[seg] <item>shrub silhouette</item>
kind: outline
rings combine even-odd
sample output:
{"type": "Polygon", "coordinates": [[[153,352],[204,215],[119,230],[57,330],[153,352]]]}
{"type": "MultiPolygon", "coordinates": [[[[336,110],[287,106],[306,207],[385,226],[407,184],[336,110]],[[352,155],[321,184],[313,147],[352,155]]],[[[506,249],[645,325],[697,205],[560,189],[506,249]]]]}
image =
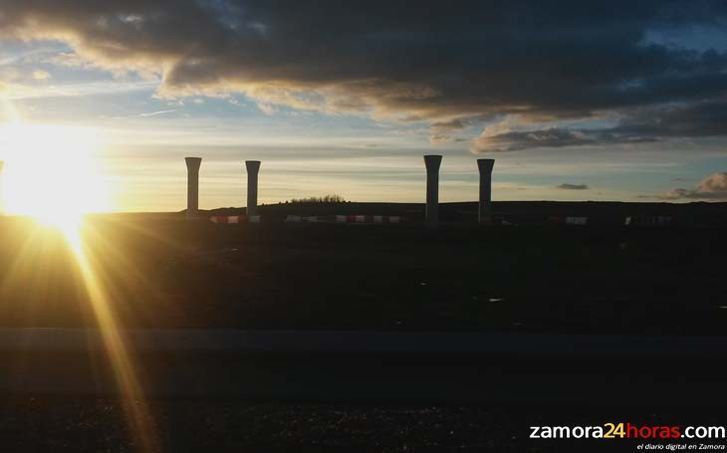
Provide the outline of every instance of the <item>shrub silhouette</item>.
{"type": "Polygon", "coordinates": [[[325,195],[321,197],[309,197],[298,199],[292,199],[289,201],[291,204],[306,205],[330,205],[341,204],[346,202],[344,198],[338,195],[325,195]]]}

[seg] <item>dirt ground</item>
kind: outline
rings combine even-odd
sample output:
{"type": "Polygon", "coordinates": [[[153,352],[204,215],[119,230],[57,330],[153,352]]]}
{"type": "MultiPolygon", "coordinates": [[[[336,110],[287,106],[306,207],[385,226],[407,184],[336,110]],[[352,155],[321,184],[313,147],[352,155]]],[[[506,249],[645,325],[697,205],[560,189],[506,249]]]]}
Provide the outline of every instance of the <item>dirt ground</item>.
{"type": "MultiPolygon", "coordinates": [[[[687,408],[542,407],[525,406],[501,407],[370,404],[366,405],[224,401],[162,401],[150,401],[156,439],[165,451],[181,452],[204,451],[235,451],[258,452],[283,451],[377,451],[388,452],[425,451],[561,452],[568,451],[599,451],[632,452],[641,441],[630,439],[530,439],[530,426],[593,426],[621,422],[642,425],[718,425],[723,422],[716,408],[687,408]]],[[[3,451],[44,451],[133,452],[136,448],[120,403],[111,399],[80,399],[25,396],[5,401],[1,413],[0,436],[3,451]]],[[[674,441],[655,440],[647,443],[666,444],[674,441]]]]}

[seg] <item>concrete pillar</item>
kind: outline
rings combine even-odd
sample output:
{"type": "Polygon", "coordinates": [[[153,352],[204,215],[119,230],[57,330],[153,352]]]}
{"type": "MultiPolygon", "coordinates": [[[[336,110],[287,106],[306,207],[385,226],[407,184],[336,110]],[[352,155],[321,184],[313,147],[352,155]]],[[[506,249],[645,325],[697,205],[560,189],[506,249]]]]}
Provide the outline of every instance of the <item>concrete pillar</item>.
{"type": "Polygon", "coordinates": [[[202,159],[198,157],[186,157],[185,160],[187,166],[188,174],[187,197],[187,210],[186,214],[187,218],[192,218],[198,215],[199,182],[199,171],[202,159]]]}
{"type": "Polygon", "coordinates": [[[4,201],[3,184],[2,175],[4,166],[4,162],[0,160],[0,215],[2,215],[4,211],[4,201]]]}
{"type": "Polygon", "coordinates": [[[246,160],[245,162],[247,174],[247,217],[258,215],[257,210],[258,184],[258,175],[261,163],[260,161],[254,160],[246,160]]]}
{"type": "Polygon", "coordinates": [[[426,198],[426,209],[425,213],[427,226],[432,227],[438,227],[438,201],[439,179],[439,170],[442,158],[442,155],[425,155],[424,158],[427,175],[426,198]]]}
{"type": "Polygon", "coordinates": [[[479,184],[479,195],[478,218],[479,225],[492,225],[491,192],[491,176],[495,161],[494,159],[477,159],[480,179],[479,184]]]}

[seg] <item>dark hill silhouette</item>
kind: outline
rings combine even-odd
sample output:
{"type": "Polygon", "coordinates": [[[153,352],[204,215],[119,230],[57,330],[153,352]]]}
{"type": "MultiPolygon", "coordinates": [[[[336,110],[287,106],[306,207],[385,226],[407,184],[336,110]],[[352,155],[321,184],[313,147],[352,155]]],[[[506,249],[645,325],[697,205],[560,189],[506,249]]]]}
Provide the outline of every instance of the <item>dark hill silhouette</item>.
{"type": "MultiPolygon", "coordinates": [[[[502,201],[493,203],[493,214],[496,220],[522,225],[543,225],[552,217],[580,216],[589,217],[589,225],[618,227],[623,226],[625,217],[646,216],[673,216],[675,226],[686,227],[714,227],[727,226],[727,203],[708,202],[678,203],[626,202],[570,202],[548,201],[502,201]]],[[[333,203],[313,203],[278,203],[259,206],[259,213],[269,221],[281,221],[288,215],[357,215],[398,215],[406,217],[415,222],[424,222],[424,203],[349,202],[333,203]]],[[[475,224],[477,219],[477,202],[453,202],[440,204],[440,218],[444,224],[475,224]]],[[[202,211],[206,215],[245,215],[245,208],[228,207],[202,211]]]]}

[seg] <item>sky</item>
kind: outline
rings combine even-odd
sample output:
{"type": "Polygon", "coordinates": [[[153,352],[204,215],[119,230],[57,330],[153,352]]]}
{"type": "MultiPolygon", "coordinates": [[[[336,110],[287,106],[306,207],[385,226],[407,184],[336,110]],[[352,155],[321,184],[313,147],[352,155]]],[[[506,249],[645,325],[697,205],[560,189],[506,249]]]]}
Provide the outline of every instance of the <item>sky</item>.
{"type": "MultiPolygon", "coordinates": [[[[186,156],[202,156],[200,208],[245,205],[244,159],[262,159],[259,196],[262,203],[334,193],[352,201],[424,201],[424,154],[443,154],[440,200],[447,202],[477,199],[477,158],[494,158],[493,199],[503,200],[727,201],[727,4],[719,1],[543,1],[403,2],[172,0],[0,0],[0,125],[21,121],[42,136],[49,130],[74,131],[73,137],[92,137],[95,171],[109,189],[109,211],[171,211],[185,208],[186,156]]],[[[63,134],[28,152],[38,172],[25,174],[43,192],[48,171],[39,171],[49,154],[71,146],[63,134]]],[[[0,134],[0,157],[10,174],[13,150],[0,134]]]]}

